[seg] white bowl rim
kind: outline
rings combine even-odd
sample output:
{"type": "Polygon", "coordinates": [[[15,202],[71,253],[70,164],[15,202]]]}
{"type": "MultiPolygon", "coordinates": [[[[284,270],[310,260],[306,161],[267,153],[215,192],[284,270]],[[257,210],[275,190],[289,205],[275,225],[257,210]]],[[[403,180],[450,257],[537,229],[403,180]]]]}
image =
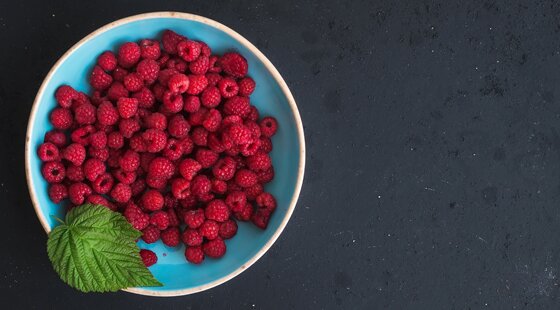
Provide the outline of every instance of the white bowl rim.
{"type": "Polygon", "coordinates": [[[202,23],[218,29],[228,34],[253,53],[264,65],[279,85],[288,101],[296,124],[299,141],[299,156],[298,173],[293,196],[290,201],[289,207],[277,230],[262,248],[242,266],[225,276],[206,284],[186,289],[167,291],[156,291],[143,288],[128,288],[123,290],[132,293],[149,296],[167,297],[187,295],[203,291],[212,288],[228,281],[235,277],[255,263],[260,257],[264,255],[277,239],[287,224],[295,208],[302,186],[305,167],[305,142],[302,121],[295,101],[286,83],[272,63],[268,60],[264,54],[245,38],[230,28],[218,22],[205,17],[188,13],[168,11],[145,13],[131,16],[114,21],[92,32],[75,44],[55,63],[46,76],[36,96],[31,110],[27,128],[25,147],[26,176],[30,194],[35,211],[45,231],[49,233],[50,229],[45,216],[40,210],[39,205],[30,171],[31,158],[35,153],[30,147],[30,139],[38,107],[48,83],[57,69],[73,52],[90,39],[118,26],[140,20],[159,18],[172,18],[189,20],[202,23]]]}

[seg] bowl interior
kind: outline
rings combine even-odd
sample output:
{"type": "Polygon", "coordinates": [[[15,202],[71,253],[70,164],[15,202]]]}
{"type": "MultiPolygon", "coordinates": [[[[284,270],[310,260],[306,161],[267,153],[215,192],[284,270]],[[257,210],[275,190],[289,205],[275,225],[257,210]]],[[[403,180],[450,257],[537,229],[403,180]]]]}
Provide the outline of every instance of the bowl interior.
{"type": "Polygon", "coordinates": [[[229,250],[223,258],[218,260],[206,259],[199,267],[186,262],[184,256],[184,247],[170,248],[159,242],[149,245],[139,242],[140,247],[150,249],[156,252],[159,258],[158,263],[150,268],[155,276],[165,286],[150,288],[139,288],[135,290],[140,293],[159,292],[164,294],[181,290],[197,290],[215,281],[226,280],[233,273],[245,268],[250,260],[255,257],[280,227],[288,212],[292,198],[297,191],[298,175],[298,168],[300,161],[300,141],[298,133],[297,122],[288,100],[281,87],[260,59],[246,46],[226,32],[202,22],[175,17],[160,17],[136,20],[119,25],[93,37],[78,47],[56,67],[42,94],[38,98],[35,118],[30,124],[29,159],[30,190],[36,195],[40,216],[51,229],[56,223],[50,215],[63,216],[64,208],[51,202],[47,194],[47,184],[43,179],[40,172],[41,164],[35,154],[36,149],[43,140],[45,133],[52,128],[48,120],[49,113],[56,104],[53,94],[59,85],[68,84],[84,92],[91,92],[86,79],[93,66],[97,55],[106,50],[116,51],[116,47],[127,41],[138,41],[139,39],[159,37],[164,29],[171,29],[192,39],[203,40],[211,47],[214,53],[221,54],[230,50],[236,50],[247,58],[249,65],[249,74],[257,83],[256,89],[250,100],[259,110],[262,116],[272,115],[279,121],[279,131],[273,138],[273,151],[271,155],[276,173],[273,181],[265,187],[266,191],[273,193],[277,199],[278,207],[270,222],[267,230],[263,231],[247,223],[240,223],[238,234],[232,239],[225,241],[229,250]]]}

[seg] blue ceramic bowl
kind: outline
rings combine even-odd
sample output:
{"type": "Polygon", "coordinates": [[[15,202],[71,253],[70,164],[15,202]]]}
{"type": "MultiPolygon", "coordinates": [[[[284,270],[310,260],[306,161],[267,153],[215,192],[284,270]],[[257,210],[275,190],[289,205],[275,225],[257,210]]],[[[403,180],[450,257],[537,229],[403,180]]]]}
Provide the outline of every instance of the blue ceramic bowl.
{"type": "Polygon", "coordinates": [[[149,269],[164,287],[154,287],[130,288],[126,290],[133,293],[156,296],[173,296],[190,294],[211,288],[233,278],[249,267],[271,247],[286,225],[294,209],[302,185],[305,159],[305,145],[302,125],[296,104],[285,82],[270,61],[252,44],[240,35],[223,25],[203,17],[178,12],[159,12],[134,16],[116,21],[97,30],[80,41],[61,57],[47,75],[36,97],[30,116],[26,139],[26,174],[31,197],[38,217],[45,230],[49,232],[56,224],[50,215],[63,216],[64,209],[48,200],[47,184],[40,174],[41,163],[36,155],[36,149],[42,143],[45,133],[52,128],[48,120],[49,113],[56,105],[54,93],[59,85],[68,84],[81,91],[90,92],[87,77],[93,66],[97,55],[106,50],[114,50],[125,41],[137,41],[143,38],[159,37],[163,30],[170,29],[194,39],[206,41],[214,52],[220,54],[230,50],[238,51],[247,58],[249,65],[249,74],[257,83],[257,87],[251,98],[252,103],[257,106],[262,116],[272,115],[279,121],[279,130],[272,140],[274,147],[271,155],[276,174],[274,179],[265,189],[277,197],[278,207],[271,220],[267,229],[263,231],[247,223],[240,223],[238,234],[226,242],[229,249],[224,257],[218,260],[207,259],[199,266],[185,262],[184,247],[171,248],[159,243],[148,245],[141,242],[139,247],[154,250],[159,258],[158,263],[149,269]]]}

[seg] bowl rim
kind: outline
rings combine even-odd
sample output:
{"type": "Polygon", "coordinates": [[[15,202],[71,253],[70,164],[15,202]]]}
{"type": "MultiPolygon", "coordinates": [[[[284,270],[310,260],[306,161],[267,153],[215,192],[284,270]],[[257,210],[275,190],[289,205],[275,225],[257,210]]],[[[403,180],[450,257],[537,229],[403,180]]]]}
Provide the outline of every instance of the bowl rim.
{"type": "Polygon", "coordinates": [[[139,14],[116,20],[97,29],[86,36],[75,44],[62,55],[48,72],[39,89],[33,103],[27,127],[25,146],[25,168],[27,183],[33,206],[40,222],[47,234],[52,230],[48,224],[45,215],[41,212],[30,170],[30,165],[33,153],[30,145],[31,137],[39,104],[44,94],[47,85],[55,72],[60,66],[73,52],[90,39],[121,25],[140,20],[159,18],[169,18],[182,19],[199,22],[210,26],[224,32],[233,38],[250,51],[263,63],[265,68],[269,71],[287,99],[296,124],[299,141],[299,158],[297,178],[293,194],[290,201],[288,209],[278,228],[264,246],[252,257],[239,268],[224,276],[209,283],[186,289],[167,291],[158,291],[142,288],[127,288],[122,291],[149,296],[167,297],[187,295],[203,291],[215,287],[232,279],[251,266],[270,249],[286,226],[295,208],[301,189],[303,181],[306,155],[303,127],[300,115],[294,98],[286,83],[278,71],[265,55],[250,42],[232,29],[214,20],[201,16],[189,13],[170,11],[162,11],[139,14]]]}

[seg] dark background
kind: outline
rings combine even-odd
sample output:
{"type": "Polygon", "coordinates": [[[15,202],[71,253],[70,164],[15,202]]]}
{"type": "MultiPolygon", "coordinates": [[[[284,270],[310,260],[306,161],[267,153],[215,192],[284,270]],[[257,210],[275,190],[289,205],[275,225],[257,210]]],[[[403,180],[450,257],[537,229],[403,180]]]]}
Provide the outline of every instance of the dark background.
{"type": "Polygon", "coordinates": [[[378,1],[319,1],[312,3],[297,1],[149,1],[0,1],[0,201],[1,208],[0,303],[25,308],[253,309],[369,309],[373,308],[458,309],[559,308],[560,212],[560,103],[560,6],[553,1],[378,1]],[[43,77],[64,51],[90,32],[107,23],[132,14],[165,10],[184,11],[206,16],[228,25],[257,45],[277,67],[294,93],[304,123],[308,150],[306,176],[300,200],[288,227],[270,251],[247,271],[223,285],[196,295],[167,299],[144,297],[122,292],[111,294],[82,294],[64,285],[52,270],[45,251],[46,236],[33,211],[24,176],[24,138],[29,110],[43,77]]]}

